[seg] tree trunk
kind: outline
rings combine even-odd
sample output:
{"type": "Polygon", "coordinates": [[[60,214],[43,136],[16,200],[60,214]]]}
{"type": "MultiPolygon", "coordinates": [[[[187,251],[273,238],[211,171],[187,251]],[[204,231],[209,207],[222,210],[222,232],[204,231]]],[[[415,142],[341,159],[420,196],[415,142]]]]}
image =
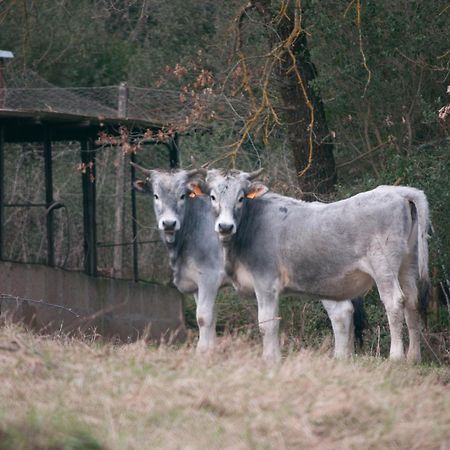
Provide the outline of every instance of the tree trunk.
{"type": "MultiPolygon", "coordinates": [[[[315,67],[311,60],[306,35],[303,31],[285,50],[279,63],[277,72],[280,96],[284,107],[284,120],[287,130],[289,143],[293,153],[299,184],[304,194],[304,199],[315,199],[314,194],[325,194],[333,191],[337,178],[332,144],[321,97],[311,86],[317,75],[315,67]],[[309,131],[313,122],[312,133],[309,131]]],[[[275,22],[271,13],[272,0],[260,0],[254,4],[276,30],[275,37],[276,41],[272,42],[272,47],[288,42],[294,30],[295,23],[294,16],[294,8],[290,8],[288,16],[284,15],[275,22]]]]}
{"type": "MultiPolygon", "coordinates": [[[[301,77],[308,98],[306,98],[293,65],[292,57],[286,51],[280,63],[278,72],[280,87],[280,93],[284,106],[284,113],[288,134],[288,138],[293,154],[297,171],[299,184],[306,198],[312,198],[314,193],[322,194],[332,192],[337,179],[332,144],[321,97],[311,87],[313,81],[316,77],[316,69],[311,61],[306,36],[303,31],[292,46],[292,53],[295,57],[296,66],[301,77]],[[310,146],[310,136],[311,110],[313,108],[313,117],[312,150],[310,146]]],[[[286,40],[292,32],[293,21],[283,17],[278,26],[277,30],[281,39],[286,40]]]]}

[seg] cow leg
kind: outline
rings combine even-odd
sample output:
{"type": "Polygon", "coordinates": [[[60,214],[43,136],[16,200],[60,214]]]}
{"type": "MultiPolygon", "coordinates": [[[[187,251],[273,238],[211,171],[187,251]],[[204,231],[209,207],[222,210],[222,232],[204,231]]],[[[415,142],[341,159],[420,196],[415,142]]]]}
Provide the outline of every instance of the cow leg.
{"type": "Polygon", "coordinates": [[[265,289],[263,288],[255,288],[258,305],[258,325],[263,338],[263,359],[270,363],[277,363],[281,360],[281,355],[279,343],[279,323],[280,319],[278,316],[278,293],[272,288],[265,289]]]}
{"type": "Polygon", "coordinates": [[[403,360],[405,356],[404,351],[402,335],[402,330],[404,318],[404,302],[403,293],[397,280],[392,277],[391,278],[382,280],[375,279],[380,296],[380,297],[385,307],[388,319],[389,325],[391,342],[390,347],[390,360],[403,360]]]}
{"type": "Polygon", "coordinates": [[[354,308],[352,303],[350,300],[340,301],[322,300],[322,303],[328,314],[333,328],[335,344],[334,351],[334,358],[346,358],[350,356],[354,353],[354,329],[353,316],[354,308]]]}
{"type": "Polygon", "coordinates": [[[413,363],[417,363],[421,361],[420,340],[420,329],[421,321],[418,306],[418,291],[414,275],[410,274],[401,275],[401,286],[404,294],[405,302],[405,317],[408,329],[409,341],[409,345],[407,355],[407,361],[413,363]]]}
{"type": "Polygon", "coordinates": [[[199,287],[198,293],[194,295],[196,302],[196,316],[199,329],[199,338],[197,346],[197,353],[204,353],[213,350],[215,346],[216,336],[216,312],[215,301],[218,290],[218,287],[214,286],[201,284],[199,287]]]}

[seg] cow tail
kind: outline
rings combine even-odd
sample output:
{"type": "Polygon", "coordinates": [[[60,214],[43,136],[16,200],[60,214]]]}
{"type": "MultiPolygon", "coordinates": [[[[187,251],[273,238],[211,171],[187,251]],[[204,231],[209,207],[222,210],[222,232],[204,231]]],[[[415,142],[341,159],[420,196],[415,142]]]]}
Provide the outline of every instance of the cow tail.
{"type": "Polygon", "coordinates": [[[422,191],[414,189],[412,191],[412,195],[408,195],[408,200],[414,204],[417,215],[418,232],[417,249],[417,257],[419,281],[418,285],[419,303],[419,311],[425,323],[426,323],[426,315],[428,303],[431,291],[431,286],[428,268],[428,234],[430,223],[429,205],[425,195],[422,191]]]}

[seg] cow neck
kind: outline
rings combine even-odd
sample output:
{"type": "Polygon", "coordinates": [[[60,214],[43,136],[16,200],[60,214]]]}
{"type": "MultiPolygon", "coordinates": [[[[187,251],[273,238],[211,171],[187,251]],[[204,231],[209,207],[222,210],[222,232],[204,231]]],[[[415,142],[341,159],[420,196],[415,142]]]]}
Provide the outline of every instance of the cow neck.
{"type": "Polygon", "coordinates": [[[233,247],[234,247],[234,240],[233,238],[230,242],[226,243],[222,243],[224,263],[225,272],[227,276],[231,279],[233,279],[236,258],[236,254],[233,247]]]}
{"type": "Polygon", "coordinates": [[[267,203],[264,199],[255,199],[253,200],[245,200],[244,209],[236,233],[229,242],[223,244],[225,260],[225,267],[226,271],[229,276],[234,272],[235,266],[238,261],[242,261],[247,255],[252,253],[251,249],[253,244],[255,233],[258,233],[259,221],[267,203]]]}
{"type": "Polygon", "coordinates": [[[174,242],[170,243],[169,243],[165,241],[165,244],[168,250],[169,256],[169,262],[172,269],[174,269],[179,255],[179,236],[180,230],[179,230],[175,233],[175,237],[174,242]]]}
{"type": "Polygon", "coordinates": [[[199,227],[199,215],[202,216],[198,205],[199,199],[187,199],[184,215],[182,219],[180,229],[176,232],[174,242],[172,243],[166,243],[169,252],[169,256],[171,267],[174,268],[178,259],[183,256],[184,252],[188,251],[190,242],[192,242],[193,235],[196,233],[199,227]]]}

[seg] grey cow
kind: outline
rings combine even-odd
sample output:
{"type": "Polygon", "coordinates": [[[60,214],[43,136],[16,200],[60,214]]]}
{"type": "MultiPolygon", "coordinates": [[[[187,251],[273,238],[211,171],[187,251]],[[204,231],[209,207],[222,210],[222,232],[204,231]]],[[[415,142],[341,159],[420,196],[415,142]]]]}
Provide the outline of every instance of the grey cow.
{"type": "Polygon", "coordinates": [[[209,199],[197,190],[195,181],[199,170],[168,172],[145,169],[137,165],[132,164],[147,175],[146,181],[136,181],[134,186],[137,190],[153,194],[154,200],[154,208],[161,236],[168,249],[174,284],[182,293],[193,293],[196,300],[196,313],[199,330],[199,339],[196,351],[205,352],[214,349],[216,333],[216,325],[215,301],[219,288],[226,283],[224,264],[223,251],[217,235],[214,231],[214,220],[209,199]]]}
{"type": "Polygon", "coordinates": [[[427,232],[429,224],[428,204],[423,191],[407,187],[382,186],[341,201],[328,204],[317,202],[309,203],[272,193],[261,183],[252,181],[261,171],[249,172],[211,170],[207,174],[206,185],[216,216],[215,229],[224,245],[227,273],[238,290],[255,292],[258,302],[260,329],[263,335],[264,358],[277,360],[280,356],[278,336],[278,298],[282,292],[293,292],[339,301],[363,294],[375,283],[387,313],[391,338],[390,359],[404,359],[402,327],[405,316],[409,334],[408,361],[420,362],[420,321],[418,295],[418,280],[423,300],[429,289],[427,232]]]}
{"type": "MultiPolygon", "coordinates": [[[[181,292],[194,294],[197,304],[197,320],[199,327],[199,340],[197,349],[200,353],[214,349],[216,316],[215,311],[215,300],[219,287],[231,283],[225,274],[223,249],[217,234],[214,230],[215,220],[210,200],[201,191],[196,181],[199,170],[166,172],[145,169],[133,163],[133,165],[147,175],[146,180],[135,181],[135,188],[140,191],[153,194],[155,213],[162,238],[168,248],[174,283],[181,292]]],[[[335,335],[335,354],[339,356],[346,354],[349,348],[353,348],[354,339],[353,318],[353,307],[351,302],[339,302],[329,301],[323,303],[330,317],[335,335]]]]}

